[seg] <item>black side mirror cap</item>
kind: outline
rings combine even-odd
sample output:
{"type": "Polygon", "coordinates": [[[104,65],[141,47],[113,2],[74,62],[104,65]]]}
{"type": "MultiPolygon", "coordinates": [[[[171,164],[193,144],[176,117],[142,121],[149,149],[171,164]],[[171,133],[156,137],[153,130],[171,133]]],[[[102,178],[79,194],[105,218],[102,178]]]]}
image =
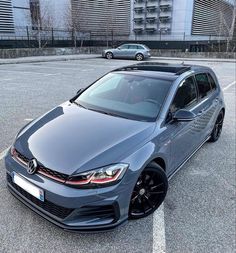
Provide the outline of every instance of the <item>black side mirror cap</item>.
{"type": "Polygon", "coordinates": [[[183,109],[181,109],[177,111],[173,116],[173,120],[175,121],[179,121],[186,122],[194,120],[196,118],[196,114],[193,113],[193,112],[183,109]]]}

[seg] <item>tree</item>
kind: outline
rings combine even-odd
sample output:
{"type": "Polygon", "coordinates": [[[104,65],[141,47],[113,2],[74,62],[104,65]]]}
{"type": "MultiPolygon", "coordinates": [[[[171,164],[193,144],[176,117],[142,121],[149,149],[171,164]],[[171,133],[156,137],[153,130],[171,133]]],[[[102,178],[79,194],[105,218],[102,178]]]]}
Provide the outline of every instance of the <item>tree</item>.
{"type": "Polygon", "coordinates": [[[84,36],[83,35],[83,27],[85,27],[87,23],[86,17],[84,16],[83,15],[83,7],[77,2],[71,1],[71,5],[69,2],[65,10],[64,16],[66,25],[69,30],[71,30],[75,49],[77,46],[77,38],[80,38],[80,47],[84,46],[83,45],[84,36]]]}
{"type": "Polygon", "coordinates": [[[235,25],[236,13],[236,4],[233,5],[229,7],[232,13],[232,16],[229,18],[222,9],[219,8],[219,12],[218,10],[219,16],[219,24],[217,28],[218,31],[216,31],[219,38],[219,44],[218,42],[219,52],[221,51],[221,47],[220,38],[221,36],[226,38],[226,47],[225,52],[234,51],[235,47],[233,38],[234,34],[235,25]]]}
{"type": "Polygon", "coordinates": [[[38,47],[40,48],[44,47],[47,43],[47,40],[49,36],[48,34],[51,30],[53,28],[54,22],[54,11],[51,3],[50,0],[44,0],[39,2],[39,0],[30,0],[30,12],[28,15],[27,19],[28,19],[32,22],[31,36],[35,37],[38,43],[38,47]],[[45,44],[43,46],[42,43],[44,37],[45,44]]]}

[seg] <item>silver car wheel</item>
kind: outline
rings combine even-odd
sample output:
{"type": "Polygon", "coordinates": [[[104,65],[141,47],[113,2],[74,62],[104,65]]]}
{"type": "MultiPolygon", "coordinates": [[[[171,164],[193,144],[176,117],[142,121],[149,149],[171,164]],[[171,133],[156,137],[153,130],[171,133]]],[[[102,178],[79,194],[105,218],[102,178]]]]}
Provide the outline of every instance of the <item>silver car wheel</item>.
{"type": "Polygon", "coordinates": [[[107,60],[108,59],[112,59],[113,58],[113,54],[111,52],[107,52],[106,55],[107,60]]]}
{"type": "Polygon", "coordinates": [[[140,53],[136,55],[136,60],[138,61],[142,61],[144,58],[144,56],[140,53]]]}

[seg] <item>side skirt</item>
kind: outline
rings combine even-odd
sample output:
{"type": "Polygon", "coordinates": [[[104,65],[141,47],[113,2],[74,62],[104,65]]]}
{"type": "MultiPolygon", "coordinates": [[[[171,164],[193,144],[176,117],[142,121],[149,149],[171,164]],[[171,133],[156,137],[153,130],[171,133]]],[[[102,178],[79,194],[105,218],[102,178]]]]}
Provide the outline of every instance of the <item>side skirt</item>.
{"type": "Polygon", "coordinates": [[[192,156],[210,139],[210,136],[208,136],[193,152],[193,153],[188,156],[183,162],[182,164],[181,162],[181,165],[177,167],[174,171],[174,172],[171,173],[169,177],[168,175],[168,180],[171,180],[174,175],[179,171],[192,156]]]}

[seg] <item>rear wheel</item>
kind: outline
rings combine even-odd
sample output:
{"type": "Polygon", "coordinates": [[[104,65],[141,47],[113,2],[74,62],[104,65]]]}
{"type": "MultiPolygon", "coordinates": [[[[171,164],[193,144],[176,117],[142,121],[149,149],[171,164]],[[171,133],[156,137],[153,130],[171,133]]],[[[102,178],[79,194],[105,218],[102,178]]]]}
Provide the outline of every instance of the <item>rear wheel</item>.
{"type": "Polygon", "coordinates": [[[139,53],[135,56],[135,57],[137,61],[142,61],[144,58],[143,54],[139,53]]]}
{"type": "Polygon", "coordinates": [[[113,53],[111,52],[107,52],[105,56],[107,59],[113,59],[113,53]]]}
{"type": "Polygon", "coordinates": [[[129,217],[132,219],[137,219],[145,217],[151,214],[161,205],[165,198],[167,192],[168,186],[168,180],[166,175],[164,171],[160,166],[155,163],[150,163],[144,170],[141,174],[134,188],[131,198],[129,210],[129,217]]]}
{"type": "Polygon", "coordinates": [[[223,126],[224,116],[224,112],[222,109],[218,116],[214,126],[213,130],[211,134],[211,136],[209,140],[211,142],[216,142],[219,138],[221,134],[223,126]]]}

